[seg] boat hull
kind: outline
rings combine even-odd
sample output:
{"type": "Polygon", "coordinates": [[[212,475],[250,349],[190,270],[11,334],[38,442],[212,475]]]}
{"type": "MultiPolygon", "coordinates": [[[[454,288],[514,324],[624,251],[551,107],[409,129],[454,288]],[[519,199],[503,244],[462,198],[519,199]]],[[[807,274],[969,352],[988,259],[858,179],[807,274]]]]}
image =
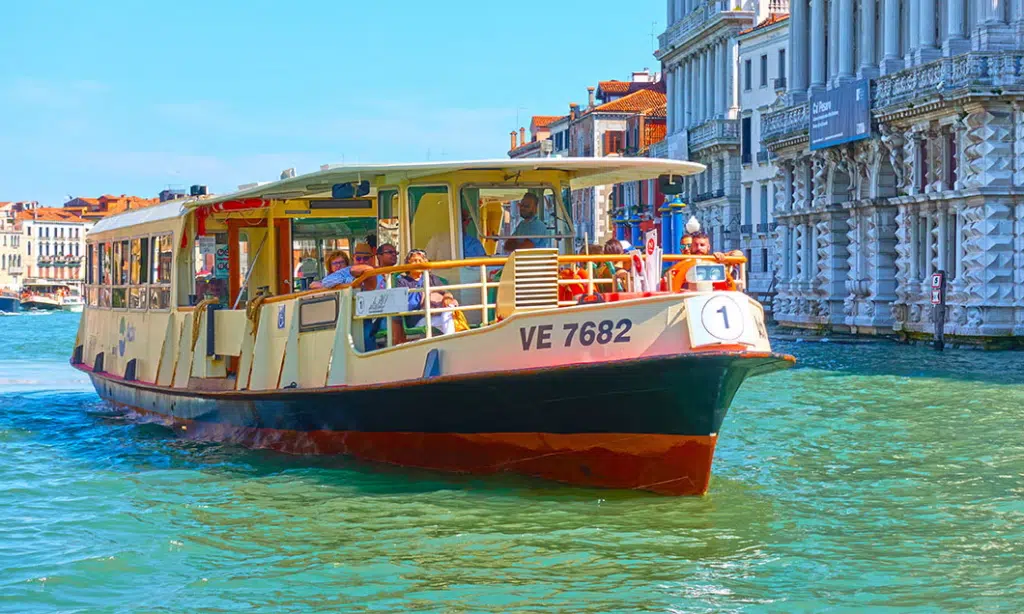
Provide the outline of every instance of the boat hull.
{"type": "Polygon", "coordinates": [[[89,372],[99,395],[110,402],[161,418],[181,434],[199,439],[235,442],[249,446],[303,454],[344,454],[367,460],[435,470],[483,474],[510,472],[579,485],[648,490],[673,495],[701,494],[707,491],[717,436],[733,397],[745,377],[788,367],[793,359],[765,353],[697,353],[677,356],[532,370],[432,378],[388,385],[257,392],[201,392],[156,387],[89,372]]]}
{"type": "Polygon", "coordinates": [[[0,296],[0,312],[9,313],[15,313],[21,311],[21,306],[20,299],[16,297],[0,296]]]}
{"type": "Polygon", "coordinates": [[[53,311],[61,310],[61,306],[58,302],[51,299],[33,297],[21,301],[20,305],[22,310],[53,311]]]}

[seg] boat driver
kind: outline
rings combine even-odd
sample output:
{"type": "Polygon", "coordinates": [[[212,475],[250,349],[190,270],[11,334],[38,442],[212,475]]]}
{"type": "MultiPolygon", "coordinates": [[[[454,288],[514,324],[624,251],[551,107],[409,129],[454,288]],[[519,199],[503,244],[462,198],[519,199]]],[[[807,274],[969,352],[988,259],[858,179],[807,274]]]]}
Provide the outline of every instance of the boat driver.
{"type": "Polygon", "coordinates": [[[536,238],[550,234],[548,227],[538,218],[539,200],[535,194],[528,192],[523,195],[518,204],[519,215],[522,219],[513,233],[513,236],[519,236],[528,237],[536,248],[551,248],[551,239],[536,238]]]}
{"type": "MultiPolygon", "coordinates": [[[[727,257],[744,257],[743,253],[738,250],[731,251],[727,254],[720,252],[713,252],[709,236],[704,232],[699,230],[689,234],[690,240],[689,250],[685,253],[690,255],[701,256],[711,256],[717,263],[724,263],[727,257]]],[[[693,260],[683,260],[672,267],[669,271],[669,277],[672,282],[672,291],[679,292],[686,281],[687,272],[699,261],[693,260]]],[[[735,278],[731,267],[726,267],[726,281],[715,283],[715,289],[734,291],[736,289],[735,278]]]]}

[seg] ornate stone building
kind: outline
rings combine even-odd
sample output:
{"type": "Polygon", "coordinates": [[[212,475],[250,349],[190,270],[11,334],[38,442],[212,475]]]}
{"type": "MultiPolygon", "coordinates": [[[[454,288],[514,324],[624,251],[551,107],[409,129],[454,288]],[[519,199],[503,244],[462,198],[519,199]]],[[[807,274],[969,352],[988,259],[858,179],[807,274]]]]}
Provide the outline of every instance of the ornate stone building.
{"type": "Polygon", "coordinates": [[[988,338],[1024,335],[1024,86],[1024,0],[794,0],[790,1],[790,75],[787,91],[763,119],[762,140],[776,158],[775,194],[777,295],[774,316],[782,324],[869,333],[931,333],[930,274],[942,270],[948,275],[947,334],[988,338]],[[871,79],[872,135],[869,139],[811,152],[808,145],[809,94],[855,78],[871,79]]]}

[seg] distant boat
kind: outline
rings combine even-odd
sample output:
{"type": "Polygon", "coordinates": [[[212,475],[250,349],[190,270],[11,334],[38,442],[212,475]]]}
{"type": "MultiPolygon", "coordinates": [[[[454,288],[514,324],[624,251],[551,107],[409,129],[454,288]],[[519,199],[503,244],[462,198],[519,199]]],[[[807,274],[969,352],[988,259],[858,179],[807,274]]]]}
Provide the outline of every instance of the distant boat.
{"type": "Polygon", "coordinates": [[[78,291],[67,284],[61,283],[39,282],[30,282],[23,285],[20,301],[20,309],[25,310],[60,311],[83,312],[84,302],[81,295],[78,291]]]}
{"type": "Polygon", "coordinates": [[[15,313],[21,310],[20,298],[16,292],[5,290],[0,290],[0,313],[15,313]]]}

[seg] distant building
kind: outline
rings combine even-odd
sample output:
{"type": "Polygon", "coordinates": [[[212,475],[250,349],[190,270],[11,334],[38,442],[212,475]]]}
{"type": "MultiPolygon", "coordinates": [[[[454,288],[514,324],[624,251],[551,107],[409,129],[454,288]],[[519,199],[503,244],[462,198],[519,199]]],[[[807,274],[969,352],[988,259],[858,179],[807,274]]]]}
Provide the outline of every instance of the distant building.
{"type": "MultiPolygon", "coordinates": [[[[525,126],[511,133],[509,157],[516,158],[552,156],[595,157],[611,155],[626,155],[626,135],[630,119],[644,114],[651,130],[660,122],[664,124],[665,91],[659,74],[645,70],[632,73],[631,81],[602,81],[595,87],[588,87],[588,102],[585,109],[574,103],[569,105],[569,113],[564,116],[532,116],[530,128],[530,137],[527,141],[525,126]],[[662,108],[660,121],[656,113],[662,108]]],[[[574,221],[577,247],[581,247],[584,241],[604,241],[613,236],[614,232],[610,217],[612,186],[598,186],[573,192],[569,201],[571,215],[574,221]]],[[[619,205],[623,204],[627,188],[619,190],[620,198],[619,205]]],[[[511,212],[514,225],[516,212],[514,208],[511,212]]]]}
{"type": "Polygon", "coordinates": [[[15,224],[20,233],[21,263],[23,275],[22,280],[33,279],[49,281],[83,281],[84,275],[85,237],[93,224],[70,210],[63,208],[40,207],[19,212],[14,217],[15,224]]]}
{"type": "Polygon", "coordinates": [[[15,224],[14,217],[16,213],[13,202],[0,202],[0,289],[16,289],[20,287],[23,273],[23,250],[21,246],[21,233],[15,224]]]}
{"type": "Polygon", "coordinates": [[[64,203],[63,208],[90,222],[95,222],[109,215],[120,213],[127,210],[143,208],[159,203],[158,199],[148,199],[136,196],[129,196],[123,194],[119,196],[103,195],[97,198],[83,197],[76,197],[64,203]]]}

